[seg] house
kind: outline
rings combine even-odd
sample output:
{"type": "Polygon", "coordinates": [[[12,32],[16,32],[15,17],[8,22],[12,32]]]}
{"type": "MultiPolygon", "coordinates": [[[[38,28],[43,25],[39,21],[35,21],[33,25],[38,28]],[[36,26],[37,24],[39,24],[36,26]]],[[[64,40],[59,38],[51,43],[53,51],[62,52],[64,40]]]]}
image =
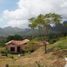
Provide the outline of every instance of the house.
{"type": "Polygon", "coordinates": [[[25,45],[30,41],[27,39],[23,40],[12,40],[6,43],[6,47],[8,50],[9,51],[13,53],[20,53],[25,45]]]}

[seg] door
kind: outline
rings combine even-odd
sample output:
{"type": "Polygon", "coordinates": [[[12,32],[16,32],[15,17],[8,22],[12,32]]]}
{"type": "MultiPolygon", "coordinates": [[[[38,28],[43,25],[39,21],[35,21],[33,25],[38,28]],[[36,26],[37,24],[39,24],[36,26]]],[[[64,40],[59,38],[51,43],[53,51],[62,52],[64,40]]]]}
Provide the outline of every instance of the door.
{"type": "Polygon", "coordinates": [[[20,50],[20,47],[17,47],[17,51],[19,54],[20,50]]]}

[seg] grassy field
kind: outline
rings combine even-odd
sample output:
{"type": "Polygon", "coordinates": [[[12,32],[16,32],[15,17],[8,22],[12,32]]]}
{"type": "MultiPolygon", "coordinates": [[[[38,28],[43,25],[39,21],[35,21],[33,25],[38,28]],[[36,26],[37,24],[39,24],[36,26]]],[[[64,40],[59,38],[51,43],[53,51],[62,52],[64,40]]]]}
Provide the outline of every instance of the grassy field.
{"type": "MultiPolygon", "coordinates": [[[[9,67],[63,67],[65,64],[64,56],[65,58],[67,55],[67,39],[62,39],[57,42],[53,44],[49,44],[47,47],[47,52],[45,55],[44,51],[45,53],[44,48],[44,46],[41,47],[34,52],[28,55],[18,57],[17,55],[12,55],[15,57],[13,58],[9,57],[11,56],[6,57],[8,56],[0,56],[0,67],[5,67],[6,64],[9,64],[9,67]]],[[[1,46],[0,51],[4,49],[4,47],[3,49],[1,46]]]]}

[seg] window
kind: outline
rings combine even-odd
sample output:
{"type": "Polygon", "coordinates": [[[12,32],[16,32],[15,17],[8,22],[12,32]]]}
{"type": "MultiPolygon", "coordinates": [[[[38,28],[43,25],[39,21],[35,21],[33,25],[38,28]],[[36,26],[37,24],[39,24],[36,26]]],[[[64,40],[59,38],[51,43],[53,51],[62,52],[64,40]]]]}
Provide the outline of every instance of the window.
{"type": "Polygon", "coordinates": [[[15,47],[11,47],[10,49],[11,51],[15,51],[15,47]]]}

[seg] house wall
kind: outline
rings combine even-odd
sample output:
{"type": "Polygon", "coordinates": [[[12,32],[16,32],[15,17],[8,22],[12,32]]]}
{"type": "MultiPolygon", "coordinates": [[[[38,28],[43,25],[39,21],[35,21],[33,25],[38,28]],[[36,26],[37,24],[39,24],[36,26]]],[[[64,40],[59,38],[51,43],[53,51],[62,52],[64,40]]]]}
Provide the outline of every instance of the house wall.
{"type": "MultiPolygon", "coordinates": [[[[17,45],[9,44],[5,47],[11,52],[11,47],[14,47],[15,49],[16,50],[12,52],[17,53],[17,48],[18,46],[17,45]]],[[[25,44],[24,44],[20,46],[18,47],[20,47],[20,51],[22,51],[25,47],[27,43],[25,44]]]]}
{"type": "Polygon", "coordinates": [[[26,46],[28,44],[24,44],[20,46],[21,48],[22,51],[26,46]]]}
{"type": "Polygon", "coordinates": [[[17,46],[15,45],[10,44],[9,46],[8,44],[6,48],[11,52],[13,52],[11,51],[11,47],[14,47],[15,49],[15,51],[12,51],[15,53],[17,52],[17,46]]]}

